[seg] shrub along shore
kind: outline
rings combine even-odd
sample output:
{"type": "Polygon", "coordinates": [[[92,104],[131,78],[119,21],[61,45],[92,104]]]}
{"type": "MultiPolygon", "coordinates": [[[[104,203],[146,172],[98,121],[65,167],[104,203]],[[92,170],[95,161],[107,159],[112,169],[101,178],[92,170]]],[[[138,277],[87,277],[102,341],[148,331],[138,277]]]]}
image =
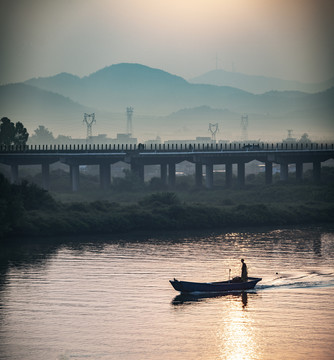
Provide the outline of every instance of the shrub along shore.
{"type": "MultiPolygon", "coordinates": [[[[138,231],[206,229],[224,229],[233,227],[270,225],[275,226],[333,222],[334,206],[334,182],[320,185],[292,183],[288,184],[278,183],[266,186],[256,185],[242,189],[194,190],[194,189],[172,192],[163,191],[155,192],[139,189],[130,192],[124,191],[124,197],[134,201],[116,202],[105,200],[65,202],[57,200],[46,191],[31,183],[25,181],[20,184],[10,184],[4,176],[0,173],[0,239],[19,237],[94,234],[111,234],[138,231]]],[[[106,197],[112,198],[116,190],[111,190],[106,197]]]]}

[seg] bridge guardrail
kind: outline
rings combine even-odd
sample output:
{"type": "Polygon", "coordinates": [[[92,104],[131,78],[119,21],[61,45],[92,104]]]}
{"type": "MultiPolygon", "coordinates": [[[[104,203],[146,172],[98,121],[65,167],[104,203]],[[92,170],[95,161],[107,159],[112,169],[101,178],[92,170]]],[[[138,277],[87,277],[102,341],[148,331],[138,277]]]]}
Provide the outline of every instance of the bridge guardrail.
{"type": "Polygon", "coordinates": [[[311,150],[334,150],[334,143],[298,143],[294,144],[284,143],[262,143],[258,144],[244,143],[237,143],[221,144],[206,143],[201,144],[197,143],[192,144],[186,143],[188,144],[152,144],[150,145],[142,144],[69,144],[61,145],[57,144],[45,145],[0,145],[0,153],[33,153],[86,152],[122,152],[127,151],[132,152],[147,152],[164,151],[168,152],[173,151],[181,152],[198,151],[251,151],[288,150],[292,151],[311,150]]]}

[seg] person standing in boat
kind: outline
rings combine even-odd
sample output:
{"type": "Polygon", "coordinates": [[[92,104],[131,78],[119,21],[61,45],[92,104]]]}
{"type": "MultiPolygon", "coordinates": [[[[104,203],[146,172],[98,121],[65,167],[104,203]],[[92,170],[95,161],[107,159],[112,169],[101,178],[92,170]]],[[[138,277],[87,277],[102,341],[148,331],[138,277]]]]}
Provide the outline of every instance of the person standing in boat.
{"type": "Polygon", "coordinates": [[[246,262],[245,264],[244,259],[241,259],[242,267],[241,274],[241,278],[242,282],[246,282],[248,279],[248,272],[246,262]]]}

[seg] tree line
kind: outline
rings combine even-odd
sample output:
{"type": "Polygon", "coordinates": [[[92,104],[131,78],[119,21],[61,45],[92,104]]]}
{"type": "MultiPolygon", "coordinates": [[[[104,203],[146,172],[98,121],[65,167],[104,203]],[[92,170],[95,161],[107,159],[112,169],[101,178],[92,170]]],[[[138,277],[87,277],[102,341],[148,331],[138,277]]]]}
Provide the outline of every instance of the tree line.
{"type": "Polygon", "coordinates": [[[40,125],[35,129],[33,134],[29,138],[29,134],[27,130],[21,122],[14,123],[7,117],[3,117],[0,121],[0,145],[10,146],[11,145],[26,145],[28,141],[32,144],[66,144],[72,142],[71,136],[59,135],[55,138],[52,132],[47,128],[43,125],[40,125]]]}
{"type": "Polygon", "coordinates": [[[124,232],[139,231],[213,229],[239,228],[241,226],[283,226],[297,224],[324,223],[333,223],[334,201],[334,188],[333,183],[325,186],[291,184],[291,186],[272,185],[254,189],[248,189],[246,197],[244,191],[209,192],[208,195],[221,198],[219,202],[213,203],[209,198],[204,202],[193,201],[183,198],[183,193],[160,191],[152,193],[138,192],[139,196],[130,203],[121,203],[113,201],[99,200],[78,202],[74,201],[68,203],[55,200],[47,191],[25,181],[19,184],[12,184],[0,173],[0,240],[8,240],[14,237],[75,235],[88,234],[114,234],[124,232]]]}
{"type": "Polygon", "coordinates": [[[28,139],[29,135],[29,134],[23,124],[20,122],[13,123],[9,118],[5,117],[3,117],[0,121],[0,144],[8,146],[13,145],[25,145],[28,139]]]}

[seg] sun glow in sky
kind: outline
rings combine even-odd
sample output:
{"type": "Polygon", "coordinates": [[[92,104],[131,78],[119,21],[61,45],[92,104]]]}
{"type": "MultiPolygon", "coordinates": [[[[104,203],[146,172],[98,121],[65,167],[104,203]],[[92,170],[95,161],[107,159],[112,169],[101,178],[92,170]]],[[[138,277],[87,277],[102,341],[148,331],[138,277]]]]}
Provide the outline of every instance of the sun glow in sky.
{"type": "Polygon", "coordinates": [[[304,81],[322,81],[334,76],[334,46],[332,41],[334,4],[331,0],[144,0],[60,0],[56,1],[34,0],[1,0],[0,5],[2,19],[0,27],[1,35],[0,83],[20,81],[37,76],[48,76],[63,72],[69,72],[83,77],[105,66],[122,62],[134,62],[162,69],[186,78],[195,77],[216,67],[216,59],[219,68],[251,74],[271,76],[304,81]]]}

